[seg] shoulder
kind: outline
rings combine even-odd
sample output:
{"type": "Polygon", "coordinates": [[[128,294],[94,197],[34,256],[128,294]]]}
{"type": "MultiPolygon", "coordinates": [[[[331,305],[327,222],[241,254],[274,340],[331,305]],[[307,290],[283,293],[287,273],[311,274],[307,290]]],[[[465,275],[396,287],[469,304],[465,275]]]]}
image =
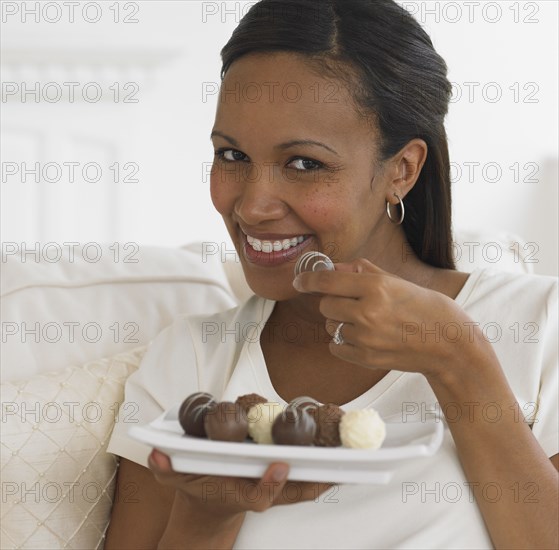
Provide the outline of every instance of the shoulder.
{"type": "Polygon", "coordinates": [[[244,343],[251,338],[251,327],[259,328],[259,320],[264,318],[268,310],[273,307],[273,303],[255,296],[239,306],[209,315],[200,314],[192,315],[179,315],[151,341],[134,379],[142,382],[146,385],[152,384],[155,379],[170,384],[178,382],[181,378],[188,381],[190,385],[199,385],[201,381],[201,373],[221,368],[220,364],[224,366],[238,354],[244,343]]]}
{"type": "Polygon", "coordinates": [[[484,267],[473,272],[465,283],[463,290],[458,297],[458,301],[467,308],[489,308],[498,313],[500,307],[502,312],[513,311],[521,311],[533,313],[539,312],[538,316],[549,317],[556,308],[558,300],[558,281],[557,277],[530,274],[506,272],[484,267]]]}

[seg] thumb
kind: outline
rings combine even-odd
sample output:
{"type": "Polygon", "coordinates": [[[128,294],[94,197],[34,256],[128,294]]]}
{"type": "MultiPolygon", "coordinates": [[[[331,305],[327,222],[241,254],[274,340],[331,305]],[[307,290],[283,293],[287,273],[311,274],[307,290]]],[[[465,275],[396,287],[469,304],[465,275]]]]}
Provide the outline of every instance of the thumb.
{"type": "Polygon", "coordinates": [[[151,470],[155,472],[164,473],[168,473],[172,471],[172,468],[170,458],[165,454],[155,449],[153,449],[148,458],[148,465],[151,470]]]}

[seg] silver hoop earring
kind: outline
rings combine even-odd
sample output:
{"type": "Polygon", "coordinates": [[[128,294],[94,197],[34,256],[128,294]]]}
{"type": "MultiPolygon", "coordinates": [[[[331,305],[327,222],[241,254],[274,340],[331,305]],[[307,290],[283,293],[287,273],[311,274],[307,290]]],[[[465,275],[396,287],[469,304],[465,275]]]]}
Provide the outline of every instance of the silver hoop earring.
{"type": "Polygon", "coordinates": [[[401,198],[395,193],[394,192],[394,196],[398,199],[400,207],[400,216],[399,220],[395,221],[392,217],[390,209],[390,205],[389,201],[386,201],[386,207],[387,215],[390,221],[395,224],[397,225],[401,225],[404,220],[405,214],[404,204],[401,198]]]}

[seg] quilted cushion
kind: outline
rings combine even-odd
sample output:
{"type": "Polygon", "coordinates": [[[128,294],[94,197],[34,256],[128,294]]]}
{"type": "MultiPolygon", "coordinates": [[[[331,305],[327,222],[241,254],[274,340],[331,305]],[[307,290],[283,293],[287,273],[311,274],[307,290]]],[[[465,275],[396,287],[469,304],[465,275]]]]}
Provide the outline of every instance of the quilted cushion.
{"type": "MultiPolygon", "coordinates": [[[[0,548],[33,548],[37,549],[56,548],[96,549],[103,547],[104,534],[111,510],[117,463],[117,458],[105,451],[123,395],[125,379],[138,367],[146,348],[143,346],[105,359],[93,361],[53,373],[36,375],[26,381],[1,384],[2,415],[1,472],[2,482],[2,506],[0,548]]],[[[135,410],[127,411],[119,421],[133,423],[135,410]]],[[[132,494],[123,494],[121,498],[133,498],[132,494]]]]}

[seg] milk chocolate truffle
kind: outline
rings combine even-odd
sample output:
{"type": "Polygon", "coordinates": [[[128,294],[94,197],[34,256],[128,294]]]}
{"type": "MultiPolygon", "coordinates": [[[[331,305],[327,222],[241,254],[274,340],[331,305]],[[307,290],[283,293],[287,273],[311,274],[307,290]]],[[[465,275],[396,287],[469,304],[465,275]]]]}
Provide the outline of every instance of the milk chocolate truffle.
{"type": "Polygon", "coordinates": [[[341,418],[345,413],[338,405],[329,403],[321,406],[317,409],[314,417],[317,424],[317,428],[314,439],[314,444],[318,446],[335,447],[342,445],[339,430],[339,425],[341,418]]]}
{"type": "Polygon", "coordinates": [[[211,440],[234,442],[241,442],[245,440],[248,434],[248,423],[245,411],[239,403],[227,402],[219,402],[221,403],[211,405],[204,418],[204,424],[207,437],[211,440]]]}
{"type": "Polygon", "coordinates": [[[257,443],[262,444],[272,444],[273,440],[271,434],[272,426],[277,416],[281,414],[283,410],[283,406],[278,403],[271,402],[257,404],[250,408],[247,414],[249,424],[248,428],[250,437],[257,443]]]}
{"type": "Polygon", "coordinates": [[[340,421],[340,435],[343,446],[345,447],[365,449],[378,449],[382,444],[386,435],[386,430],[384,422],[376,410],[372,409],[359,410],[349,411],[343,415],[340,421]]]}
{"type": "Polygon", "coordinates": [[[187,397],[183,402],[179,410],[179,422],[185,433],[185,434],[196,437],[206,437],[204,425],[204,418],[210,406],[216,402],[211,394],[202,392],[197,392],[187,397]]]}
{"type": "Polygon", "coordinates": [[[312,445],[316,430],[316,423],[313,417],[309,413],[302,409],[289,406],[275,419],[272,429],[272,436],[274,444],[285,445],[297,445],[301,446],[308,445],[312,445]]]}
{"type": "Polygon", "coordinates": [[[239,403],[245,412],[247,414],[251,407],[257,404],[262,403],[266,403],[267,399],[255,393],[245,395],[241,396],[236,399],[236,403],[239,403]]]}

